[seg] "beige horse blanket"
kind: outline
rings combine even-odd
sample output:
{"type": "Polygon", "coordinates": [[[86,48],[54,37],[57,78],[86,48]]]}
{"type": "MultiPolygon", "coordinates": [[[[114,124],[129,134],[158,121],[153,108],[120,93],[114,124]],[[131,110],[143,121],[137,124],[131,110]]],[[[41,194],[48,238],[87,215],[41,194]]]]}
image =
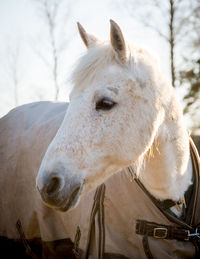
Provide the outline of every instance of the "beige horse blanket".
{"type": "Polygon", "coordinates": [[[38,102],[22,106],[13,110],[0,120],[0,251],[8,253],[6,258],[15,258],[19,252],[19,258],[73,258],[85,256],[91,258],[194,258],[198,248],[198,239],[186,240],[181,240],[159,237],[156,231],[153,236],[146,232],[142,233],[136,231],[137,219],[168,226],[183,228],[193,232],[200,222],[199,183],[199,170],[195,151],[193,152],[194,160],[194,186],[189,198],[189,206],[186,211],[186,220],[177,219],[169,213],[158,208],[137,182],[131,179],[127,168],[112,177],[106,182],[103,196],[99,208],[99,213],[94,214],[95,201],[95,191],[84,196],[81,200],[77,208],[69,212],[63,213],[47,207],[43,204],[35,186],[35,179],[42,159],[49,144],[55,135],[62,121],[68,105],[64,103],[38,102]],[[20,227],[15,224],[20,221],[20,227]],[[76,232],[79,225],[80,231],[76,232]]]}

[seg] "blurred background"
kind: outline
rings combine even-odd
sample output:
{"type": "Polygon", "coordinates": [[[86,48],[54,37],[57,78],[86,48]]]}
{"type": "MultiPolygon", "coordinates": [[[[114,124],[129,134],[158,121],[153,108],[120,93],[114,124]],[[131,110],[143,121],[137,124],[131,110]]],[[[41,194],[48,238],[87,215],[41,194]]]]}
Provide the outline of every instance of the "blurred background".
{"type": "Polygon", "coordinates": [[[103,39],[109,39],[109,19],[115,20],[121,27],[126,39],[134,45],[142,46],[153,54],[158,59],[161,69],[176,90],[178,97],[181,102],[187,125],[197,142],[200,131],[200,33],[200,0],[103,0],[99,1],[94,0],[0,0],[0,116],[4,116],[8,111],[19,105],[31,102],[47,100],[67,102],[71,86],[69,79],[70,74],[77,59],[86,50],[78,34],[76,23],[78,21],[84,26],[87,31],[103,39]]]}

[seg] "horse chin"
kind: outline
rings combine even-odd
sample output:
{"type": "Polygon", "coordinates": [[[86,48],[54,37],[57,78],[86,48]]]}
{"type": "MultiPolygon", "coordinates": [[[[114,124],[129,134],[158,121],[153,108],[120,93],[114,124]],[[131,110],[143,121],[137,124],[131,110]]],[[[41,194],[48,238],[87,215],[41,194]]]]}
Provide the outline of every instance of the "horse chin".
{"type": "Polygon", "coordinates": [[[64,212],[69,211],[75,208],[78,204],[80,200],[80,198],[82,191],[83,187],[81,187],[83,186],[79,187],[73,191],[73,192],[68,199],[63,202],[57,207],[54,209],[64,212]]]}
{"type": "Polygon", "coordinates": [[[70,200],[68,201],[62,202],[62,204],[56,205],[52,205],[48,203],[43,201],[46,206],[50,208],[54,209],[58,211],[65,212],[69,211],[77,207],[78,204],[80,199],[80,196],[76,197],[74,200],[70,200]]]}
{"type": "Polygon", "coordinates": [[[82,184],[78,186],[70,193],[72,194],[68,195],[64,192],[65,193],[57,193],[59,194],[55,197],[47,197],[43,195],[42,196],[43,203],[50,208],[52,208],[59,211],[65,212],[70,210],[74,208],[78,205],[83,189],[84,189],[83,184],[82,184]]]}
{"type": "Polygon", "coordinates": [[[63,212],[65,212],[70,211],[75,208],[76,208],[80,200],[80,195],[76,197],[74,198],[76,199],[71,200],[70,198],[69,201],[66,202],[65,205],[62,206],[55,209],[63,212]]]}

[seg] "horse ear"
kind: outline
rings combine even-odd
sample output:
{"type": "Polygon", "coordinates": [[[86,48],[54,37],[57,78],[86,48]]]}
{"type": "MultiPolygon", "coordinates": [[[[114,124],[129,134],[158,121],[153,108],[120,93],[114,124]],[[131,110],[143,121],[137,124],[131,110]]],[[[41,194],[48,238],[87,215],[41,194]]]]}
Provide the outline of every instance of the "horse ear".
{"type": "Polygon", "coordinates": [[[87,33],[83,27],[78,21],[77,23],[78,29],[81,37],[84,43],[87,48],[94,47],[98,41],[98,39],[94,36],[90,34],[87,33]]]}
{"type": "Polygon", "coordinates": [[[124,63],[125,63],[126,59],[126,44],[121,30],[117,23],[112,20],[110,20],[111,27],[110,28],[110,38],[112,46],[117,54],[120,60],[124,63]]]}

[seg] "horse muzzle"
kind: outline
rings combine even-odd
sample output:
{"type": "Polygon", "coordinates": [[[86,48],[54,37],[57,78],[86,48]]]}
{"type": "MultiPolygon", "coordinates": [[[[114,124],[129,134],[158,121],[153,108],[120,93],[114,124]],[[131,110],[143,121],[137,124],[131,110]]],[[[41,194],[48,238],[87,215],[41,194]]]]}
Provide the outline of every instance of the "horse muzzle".
{"type": "Polygon", "coordinates": [[[36,186],[45,204],[56,209],[63,211],[67,211],[75,207],[79,201],[83,186],[82,182],[80,182],[80,179],[68,179],[55,173],[51,173],[53,174],[45,174],[48,176],[44,177],[38,176],[36,182],[36,186]]]}

